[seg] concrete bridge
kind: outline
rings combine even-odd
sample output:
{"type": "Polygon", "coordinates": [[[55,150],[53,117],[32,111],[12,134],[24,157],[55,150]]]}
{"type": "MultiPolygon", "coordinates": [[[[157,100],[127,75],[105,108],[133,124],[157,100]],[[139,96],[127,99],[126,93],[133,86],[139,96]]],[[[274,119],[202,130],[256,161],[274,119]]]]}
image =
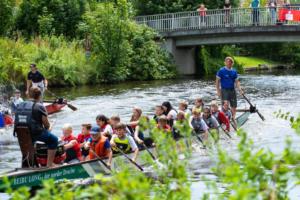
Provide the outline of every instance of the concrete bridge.
{"type": "Polygon", "coordinates": [[[283,8],[277,8],[275,12],[268,8],[261,8],[254,11],[249,8],[225,10],[210,10],[200,13],[198,11],[164,14],[145,16],[140,16],[136,18],[137,23],[146,25],[158,31],[160,35],[164,38],[164,42],[163,47],[167,49],[174,57],[180,73],[188,75],[195,74],[195,47],[201,45],[224,44],[251,43],[282,42],[293,42],[300,41],[300,23],[294,21],[293,14],[289,13],[290,10],[299,11],[300,7],[283,8]],[[281,19],[286,17],[290,20],[288,21],[281,19]]]}

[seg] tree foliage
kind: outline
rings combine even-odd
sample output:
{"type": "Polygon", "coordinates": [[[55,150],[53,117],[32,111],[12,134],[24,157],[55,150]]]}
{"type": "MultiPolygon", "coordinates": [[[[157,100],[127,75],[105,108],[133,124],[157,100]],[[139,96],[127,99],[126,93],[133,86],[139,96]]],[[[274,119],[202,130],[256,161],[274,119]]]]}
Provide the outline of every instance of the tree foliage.
{"type": "Polygon", "coordinates": [[[82,15],[85,11],[85,7],[86,1],[84,0],[23,0],[20,6],[20,10],[17,17],[16,24],[16,29],[21,31],[25,36],[30,37],[37,35],[40,33],[52,33],[58,35],[63,35],[74,38],[76,37],[76,30],[79,23],[82,15]]]}
{"type": "Polygon", "coordinates": [[[1,0],[0,3],[0,35],[7,35],[10,30],[12,29],[14,21],[13,17],[13,13],[15,4],[15,1],[13,0],[1,0]]]}

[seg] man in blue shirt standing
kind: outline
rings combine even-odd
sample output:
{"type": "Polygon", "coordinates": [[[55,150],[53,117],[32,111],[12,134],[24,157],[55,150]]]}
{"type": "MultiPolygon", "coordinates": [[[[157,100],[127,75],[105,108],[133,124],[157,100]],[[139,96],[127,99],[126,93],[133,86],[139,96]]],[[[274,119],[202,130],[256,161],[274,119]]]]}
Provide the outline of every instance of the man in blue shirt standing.
{"type": "Polygon", "coordinates": [[[240,83],[238,79],[238,75],[236,70],[232,68],[234,61],[231,57],[226,57],[225,60],[225,66],[220,69],[217,73],[216,78],[216,84],[217,94],[220,98],[221,96],[222,103],[223,105],[223,101],[226,100],[230,102],[230,104],[232,112],[232,118],[235,119],[236,110],[237,104],[237,100],[235,88],[236,89],[237,87],[241,94],[243,94],[243,92],[240,86],[240,83]]]}

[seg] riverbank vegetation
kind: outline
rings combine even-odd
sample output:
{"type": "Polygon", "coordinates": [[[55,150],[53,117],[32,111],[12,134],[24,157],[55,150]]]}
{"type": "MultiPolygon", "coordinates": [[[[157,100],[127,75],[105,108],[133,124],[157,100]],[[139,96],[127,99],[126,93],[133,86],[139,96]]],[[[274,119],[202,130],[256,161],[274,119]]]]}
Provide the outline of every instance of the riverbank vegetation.
{"type": "MultiPolygon", "coordinates": [[[[183,139],[176,143],[171,136],[155,128],[155,123],[149,123],[145,121],[141,124],[142,130],[149,128],[155,141],[158,161],[154,161],[149,157],[145,157],[153,166],[154,179],[138,171],[129,170],[128,164],[123,166],[121,170],[112,174],[112,177],[104,177],[100,175],[95,179],[98,181],[90,181],[75,185],[72,183],[55,183],[51,180],[44,182],[42,189],[39,189],[31,198],[28,188],[24,187],[14,191],[9,188],[7,191],[13,199],[23,200],[32,199],[36,200],[43,199],[64,199],[68,200],[95,199],[151,199],[155,200],[162,199],[191,199],[191,176],[188,171],[189,166],[188,161],[191,157],[192,146],[191,142],[198,139],[193,138],[187,121],[175,125],[181,133],[185,133],[183,139]]],[[[202,177],[207,184],[207,188],[203,190],[197,190],[201,195],[203,200],[218,199],[263,199],[267,200],[280,199],[289,199],[289,192],[294,188],[300,186],[300,154],[299,149],[294,148],[292,140],[288,137],[286,141],[286,146],[282,152],[274,153],[268,149],[255,147],[254,143],[243,130],[237,132],[240,140],[235,148],[237,153],[233,154],[228,152],[213,142],[206,144],[207,148],[215,162],[211,172],[216,176],[217,182],[213,181],[207,177],[202,177]]],[[[290,120],[291,126],[300,137],[300,115],[296,118],[289,116],[289,113],[278,112],[276,115],[284,120],[290,120]]]]}
{"type": "Polygon", "coordinates": [[[133,20],[134,12],[132,5],[125,0],[99,2],[95,0],[87,1],[83,0],[67,1],[53,1],[43,0],[39,1],[25,0],[17,4],[12,0],[2,1],[4,12],[0,12],[0,16],[2,25],[0,31],[1,36],[0,43],[0,82],[5,83],[16,83],[25,82],[30,63],[36,63],[39,68],[45,75],[49,81],[50,85],[58,85],[56,86],[91,84],[107,82],[116,82],[128,80],[146,80],[172,78],[177,75],[171,56],[158,45],[154,39],[158,37],[154,31],[144,26],[137,25],[133,20]]]}

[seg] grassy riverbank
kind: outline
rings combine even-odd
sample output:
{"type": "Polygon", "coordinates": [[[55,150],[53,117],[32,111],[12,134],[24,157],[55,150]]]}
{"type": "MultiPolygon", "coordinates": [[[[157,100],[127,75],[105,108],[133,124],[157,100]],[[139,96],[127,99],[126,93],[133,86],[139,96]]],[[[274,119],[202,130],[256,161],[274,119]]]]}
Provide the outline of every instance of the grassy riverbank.
{"type": "Polygon", "coordinates": [[[252,68],[259,68],[261,66],[266,66],[271,67],[279,64],[279,63],[274,61],[263,58],[243,56],[234,56],[234,58],[239,65],[242,65],[245,70],[252,68]]]}

